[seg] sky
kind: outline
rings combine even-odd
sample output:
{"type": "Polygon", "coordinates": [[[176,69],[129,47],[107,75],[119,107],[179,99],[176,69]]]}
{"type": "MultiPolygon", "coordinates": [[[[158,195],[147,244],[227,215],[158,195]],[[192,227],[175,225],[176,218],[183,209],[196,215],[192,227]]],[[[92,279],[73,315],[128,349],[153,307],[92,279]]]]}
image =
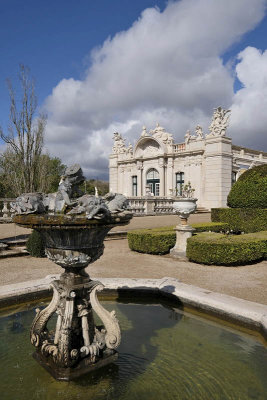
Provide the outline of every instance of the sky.
{"type": "MultiPolygon", "coordinates": [[[[177,1],[141,0],[0,0],[0,124],[6,132],[9,115],[9,100],[6,78],[11,78],[14,88],[18,88],[17,74],[21,63],[29,67],[34,78],[39,111],[47,114],[48,118],[45,136],[45,150],[52,156],[60,157],[65,164],[80,163],[88,178],[108,179],[108,157],[111,151],[113,133],[117,131],[126,138],[126,142],[134,145],[140,136],[144,124],[148,130],[155,128],[157,121],[173,135],[176,143],[183,142],[185,133],[189,128],[193,134],[196,125],[201,125],[207,134],[214,107],[221,106],[232,110],[228,134],[236,145],[267,151],[267,23],[266,11],[267,0],[183,0],[177,1]]],[[[4,150],[4,145],[0,143],[0,150],[4,150]]]]}

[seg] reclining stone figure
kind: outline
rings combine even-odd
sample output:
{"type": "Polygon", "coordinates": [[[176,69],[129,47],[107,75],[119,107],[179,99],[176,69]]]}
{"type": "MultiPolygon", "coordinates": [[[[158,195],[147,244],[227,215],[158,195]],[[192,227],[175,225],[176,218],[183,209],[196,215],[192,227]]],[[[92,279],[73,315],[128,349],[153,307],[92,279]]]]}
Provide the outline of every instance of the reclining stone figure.
{"type": "Polygon", "coordinates": [[[111,193],[108,193],[103,197],[107,206],[111,213],[117,213],[125,211],[130,209],[128,200],[125,196],[121,194],[115,193],[109,192],[111,193]]]}
{"type": "Polygon", "coordinates": [[[76,202],[77,206],[71,209],[67,214],[70,215],[85,214],[87,219],[93,219],[91,218],[100,219],[106,218],[110,216],[110,212],[107,206],[104,201],[101,197],[97,197],[93,195],[87,195],[89,194],[85,195],[84,195],[76,200],[76,202]]]}
{"type": "Polygon", "coordinates": [[[45,212],[45,207],[43,201],[43,195],[44,194],[36,192],[38,193],[25,193],[16,198],[16,201],[10,203],[11,209],[17,214],[41,214],[45,212]]]}

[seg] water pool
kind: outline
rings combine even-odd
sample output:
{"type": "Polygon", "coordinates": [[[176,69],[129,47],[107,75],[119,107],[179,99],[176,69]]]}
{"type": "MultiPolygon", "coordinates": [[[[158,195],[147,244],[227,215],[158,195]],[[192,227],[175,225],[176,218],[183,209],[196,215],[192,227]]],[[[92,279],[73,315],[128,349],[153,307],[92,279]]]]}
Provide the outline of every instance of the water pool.
{"type": "MultiPolygon", "coordinates": [[[[119,358],[115,363],[71,382],[57,382],[32,358],[33,348],[29,340],[29,331],[37,305],[22,306],[18,309],[9,309],[0,313],[0,400],[58,400],[100,400],[104,399],[113,400],[225,400],[267,399],[267,349],[255,337],[191,314],[167,304],[158,304],[134,300],[130,301],[103,301],[103,305],[109,310],[115,309],[122,328],[122,342],[119,348],[119,358]]],[[[43,302],[37,306],[46,306],[43,302]]]]}

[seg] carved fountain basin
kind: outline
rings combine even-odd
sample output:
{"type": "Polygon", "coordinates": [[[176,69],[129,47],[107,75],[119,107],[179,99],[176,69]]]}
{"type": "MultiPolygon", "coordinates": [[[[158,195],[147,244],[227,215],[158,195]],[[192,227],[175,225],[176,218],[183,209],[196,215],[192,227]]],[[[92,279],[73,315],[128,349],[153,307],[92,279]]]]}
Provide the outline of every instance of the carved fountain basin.
{"type": "Polygon", "coordinates": [[[84,268],[89,264],[97,260],[103,253],[104,246],[103,242],[106,235],[112,228],[118,225],[127,225],[132,217],[132,212],[123,211],[123,213],[111,215],[109,219],[102,220],[96,219],[88,219],[84,216],[60,215],[40,215],[36,214],[24,215],[17,215],[13,217],[13,222],[21,226],[37,230],[41,235],[44,241],[46,250],[46,254],[49,259],[67,270],[80,270],[84,268]]]}

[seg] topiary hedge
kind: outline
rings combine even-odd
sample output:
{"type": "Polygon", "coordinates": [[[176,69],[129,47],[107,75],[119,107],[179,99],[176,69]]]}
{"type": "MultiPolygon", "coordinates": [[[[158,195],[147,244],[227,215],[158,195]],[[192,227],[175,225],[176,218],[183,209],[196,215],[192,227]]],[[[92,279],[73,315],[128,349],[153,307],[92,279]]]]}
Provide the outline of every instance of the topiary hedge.
{"type": "MultiPolygon", "coordinates": [[[[151,254],[164,254],[168,253],[171,248],[175,246],[176,238],[175,226],[167,226],[165,227],[156,228],[150,229],[144,229],[129,231],[127,234],[129,248],[134,251],[151,254]]],[[[222,223],[205,223],[195,224],[191,225],[196,229],[196,232],[210,231],[219,232],[228,230],[228,224],[222,223]]]]}
{"type": "Polygon", "coordinates": [[[131,231],[127,233],[128,243],[130,249],[136,251],[143,253],[154,254],[164,254],[168,253],[171,248],[174,247],[176,240],[176,234],[174,230],[172,231],[164,230],[160,231],[145,229],[139,230],[131,231]]]}
{"type": "Polygon", "coordinates": [[[257,166],[248,170],[242,174],[232,187],[227,199],[227,205],[232,208],[267,208],[267,164],[263,165],[257,166]]]}
{"type": "Polygon", "coordinates": [[[218,233],[208,233],[206,232],[195,235],[188,239],[187,244],[187,249],[186,254],[189,260],[192,261],[203,264],[214,265],[239,265],[251,263],[266,258],[267,250],[267,231],[262,232],[252,233],[241,235],[226,235],[218,233]]]}
{"type": "Polygon", "coordinates": [[[34,257],[45,257],[45,250],[44,243],[41,236],[39,232],[35,230],[33,230],[33,231],[29,237],[26,244],[26,248],[30,255],[34,257]]]}
{"type": "Polygon", "coordinates": [[[202,223],[192,224],[192,227],[195,228],[195,232],[210,232],[208,231],[215,232],[225,232],[229,231],[229,224],[224,222],[210,222],[208,223],[202,223]]]}
{"type": "Polygon", "coordinates": [[[217,222],[223,222],[228,224],[230,230],[232,230],[235,232],[243,232],[247,233],[267,230],[267,208],[263,209],[241,208],[212,208],[211,211],[211,219],[214,223],[217,222]]]}

